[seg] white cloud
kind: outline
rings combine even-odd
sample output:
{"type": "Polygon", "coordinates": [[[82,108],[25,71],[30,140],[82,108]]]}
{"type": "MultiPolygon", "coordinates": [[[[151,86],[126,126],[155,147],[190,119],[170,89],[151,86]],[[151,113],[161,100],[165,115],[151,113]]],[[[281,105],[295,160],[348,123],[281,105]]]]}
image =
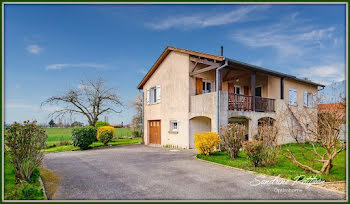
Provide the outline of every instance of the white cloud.
{"type": "Polygon", "coordinates": [[[79,67],[84,68],[96,68],[96,69],[105,67],[104,65],[100,64],[93,64],[87,63],[83,63],[81,64],[54,64],[48,65],[44,68],[47,70],[59,70],[65,68],[81,68],[79,67]]]}
{"type": "Polygon", "coordinates": [[[6,109],[7,108],[18,109],[31,109],[35,108],[35,106],[27,104],[5,104],[6,109]]]}
{"type": "Polygon", "coordinates": [[[196,14],[185,16],[172,16],[160,21],[147,24],[150,27],[157,30],[165,30],[171,28],[202,28],[206,27],[223,25],[233,23],[240,22],[248,20],[250,14],[255,11],[269,8],[269,5],[249,5],[251,6],[246,6],[233,10],[229,12],[219,13],[196,14]]]}
{"type": "Polygon", "coordinates": [[[316,26],[300,24],[306,21],[297,19],[298,14],[294,13],[281,19],[281,22],[273,24],[260,26],[252,28],[246,28],[233,32],[231,36],[232,40],[250,47],[257,48],[267,47],[274,48],[280,56],[284,57],[293,56],[302,56],[307,53],[312,49],[324,48],[326,43],[334,44],[334,40],[333,35],[336,29],[333,26],[325,28],[316,28],[316,26]]]}
{"type": "Polygon", "coordinates": [[[27,51],[32,54],[39,54],[42,50],[42,49],[39,45],[33,44],[32,45],[28,45],[26,48],[27,51]]]}
{"type": "Polygon", "coordinates": [[[317,82],[321,83],[325,85],[328,85],[334,82],[340,82],[344,80],[345,80],[345,65],[342,63],[337,63],[333,64],[325,65],[314,66],[307,68],[299,69],[295,70],[295,74],[300,77],[305,77],[314,81],[317,82]]]}

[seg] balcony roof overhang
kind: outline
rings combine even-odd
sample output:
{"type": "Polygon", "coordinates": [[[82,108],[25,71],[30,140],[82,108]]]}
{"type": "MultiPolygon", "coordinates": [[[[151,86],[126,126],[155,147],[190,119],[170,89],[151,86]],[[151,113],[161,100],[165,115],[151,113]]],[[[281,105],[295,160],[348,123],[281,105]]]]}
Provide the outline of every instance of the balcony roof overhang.
{"type": "Polygon", "coordinates": [[[228,67],[237,67],[248,70],[267,74],[275,76],[287,78],[297,81],[309,84],[316,86],[325,87],[325,85],[314,82],[313,82],[309,80],[298,78],[295,76],[283,73],[268,69],[253,65],[235,60],[234,59],[226,58],[228,61],[228,67]]]}

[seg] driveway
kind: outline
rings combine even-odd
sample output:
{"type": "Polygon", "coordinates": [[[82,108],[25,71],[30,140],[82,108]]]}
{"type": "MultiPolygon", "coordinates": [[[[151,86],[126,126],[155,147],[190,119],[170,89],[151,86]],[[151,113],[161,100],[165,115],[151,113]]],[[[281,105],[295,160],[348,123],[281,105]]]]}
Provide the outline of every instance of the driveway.
{"type": "Polygon", "coordinates": [[[172,151],[168,149],[151,147],[140,145],[132,145],[105,149],[82,151],[74,151],[45,154],[43,163],[44,167],[53,171],[60,177],[60,183],[53,199],[66,199],[70,200],[85,199],[137,200],[141,199],[156,200],[175,200],[179,199],[192,200],[203,200],[207,199],[220,200],[234,200],[256,199],[260,200],[273,199],[295,200],[302,199],[322,200],[327,199],[344,199],[344,195],[301,184],[276,184],[272,177],[262,178],[252,173],[221,166],[201,161],[194,158],[195,154],[193,150],[184,150],[172,151]],[[259,184],[264,180],[275,184],[259,184]]]}

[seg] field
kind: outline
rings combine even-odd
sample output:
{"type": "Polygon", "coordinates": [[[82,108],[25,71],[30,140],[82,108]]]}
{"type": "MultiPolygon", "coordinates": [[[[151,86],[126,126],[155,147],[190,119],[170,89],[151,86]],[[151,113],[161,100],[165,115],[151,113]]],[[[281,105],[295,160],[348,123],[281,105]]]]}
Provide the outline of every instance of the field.
{"type": "MultiPolygon", "coordinates": [[[[45,128],[45,130],[48,136],[47,142],[47,146],[52,146],[52,145],[60,143],[62,141],[71,141],[71,132],[72,128],[45,128]]],[[[116,128],[115,131],[115,138],[121,139],[123,138],[124,139],[132,136],[132,132],[130,128],[116,128]]]]}
{"type": "MultiPolygon", "coordinates": [[[[283,156],[279,153],[277,156],[278,163],[264,167],[260,167],[254,168],[242,152],[239,153],[239,157],[235,159],[229,158],[227,152],[217,152],[207,156],[198,154],[197,158],[225,165],[244,169],[264,174],[276,176],[281,175],[279,176],[293,180],[298,176],[303,175],[308,177],[312,177],[316,175],[306,171],[300,168],[295,165],[288,159],[283,156]]],[[[333,181],[346,181],[346,150],[337,155],[333,162],[333,167],[329,175],[321,175],[321,179],[332,182],[333,181]]],[[[303,163],[304,163],[317,169],[321,169],[321,162],[311,163],[305,159],[302,155],[304,154],[308,158],[313,158],[313,154],[307,152],[297,144],[287,144],[288,148],[295,153],[296,158],[303,163]]],[[[322,152],[322,149],[318,148],[318,152],[322,152]]],[[[282,147],[282,151],[284,151],[285,147],[282,147]]]]}
{"type": "MultiPolygon", "coordinates": [[[[45,152],[53,152],[64,151],[76,150],[80,149],[71,145],[72,140],[71,139],[71,134],[72,128],[45,128],[45,130],[48,136],[47,143],[47,149],[43,150],[45,152]]],[[[132,130],[129,128],[116,128],[115,130],[115,134],[113,139],[109,144],[109,145],[114,146],[122,145],[135,144],[140,143],[143,139],[139,137],[135,138],[132,138],[132,130]]],[[[96,147],[105,146],[100,142],[95,142],[90,146],[92,147],[96,147]]]]}

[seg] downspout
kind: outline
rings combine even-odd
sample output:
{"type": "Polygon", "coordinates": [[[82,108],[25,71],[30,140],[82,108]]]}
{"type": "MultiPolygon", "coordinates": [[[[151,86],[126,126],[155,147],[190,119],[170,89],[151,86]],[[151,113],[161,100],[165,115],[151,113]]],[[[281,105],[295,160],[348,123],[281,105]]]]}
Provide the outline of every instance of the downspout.
{"type": "Polygon", "coordinates": [[[219,75],[220,70],[227,66],[228,66],[228,60],[224,58],[225,62],[225,64],[216,69],[216,89],[217,95],[216,93],[217,102],[216,106],[217,110],[216,118],[217,120],[217,132],[218,134],[220,129],[219,126],[219,120],[220,122],[219,115],[220,108],[219,101],[220,103],[219,83],[220,79],[219,75]]]}

